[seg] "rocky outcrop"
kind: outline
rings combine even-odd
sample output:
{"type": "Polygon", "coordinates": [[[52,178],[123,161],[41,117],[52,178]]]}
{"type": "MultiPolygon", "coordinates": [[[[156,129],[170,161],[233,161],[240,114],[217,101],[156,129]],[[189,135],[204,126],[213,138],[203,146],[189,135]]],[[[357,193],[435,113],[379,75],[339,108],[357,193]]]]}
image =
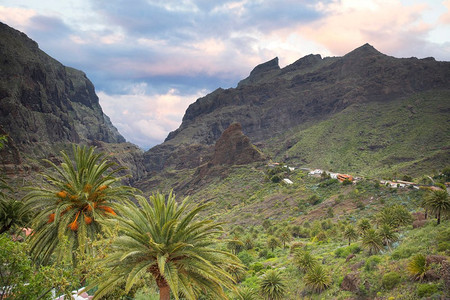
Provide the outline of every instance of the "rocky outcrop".
{"type": "Polygon", "coordinates": [[[24,34],[0,23],[0,124],[3,128],[12,138],[20,150],[26,151],[32,143],[76,143],[97,140],[110,143],[126,142],[125,140],[112,125],[108,117],[104,115],[93,85],[83,72],[64,66],[40,50],[35,42],[31,40],[24,34]]]}
{"type": "MultiPolygon", "coordinates": [[[[172,154],[160,151],[168,144],[179,152],[181,148],[194,144],[206,147],[215,144],[221,134],[230,124],[237,122],[241,124],[245,134],[255,143],[266,145],[268,140],[284,134],[301,125],[325,120],[353,105],[362,105],[369,102],[377,102],[384,103],[429,90],[450,89],[450,63],[436,61],[431,58],[422,59],[412,58],[394,58],[381,53],[367,43],[342,57],[323,58],[319,55],[309,55],[280,70],[277,58],[256,67],[247,78],[241,81],[236,88],[219,89],[191,104],[187,110],[180,127],[168,135],[165,143],[155,149],[150,149],[148,153],[158,151],[165,162],[158,165],[153,165],[151,169],[156,171],[163,166],[181,166],[179,162],[170,159],[172,154]]],[[[200,160],[193,157],[194,162],[200,160]]],[[[147,157],[153,156],[146,153],[147,157]]]]}
{"type": "Polygon", "coordinates": [[[114,154],[119,162],[123,162],[136,177],[144,174],[144,169],[141,165],[137,167],[136,162],[142,159],[142,151],[132,144],[125,144],[125,140],[103,112],[93,85],[83,72],[63,65],[39,49],[38,44],[30,39],[24,34],[0,22],[0,123],[1,133],[9,135],[6,147],[2,150],[0,161],[7,173],[12,169],[23,169],[40,167],[34,163],[42,158],[51,158],[63,149],[70,149],[67,145],[73,143],[115,145],[114,154]],[[128,156],[132,151],[135,158],[118,157],[126,152],[128,156]]]}
{"type": "Polygon", "coordinates": [[[233,123],[225,130],[215,144],[214,153],[211,162],[212,165],[242,165],[265,160],[266,158],[264,154],[251,143],[249,138],[243,134],[241,125],[238,123],[233,123]]]}

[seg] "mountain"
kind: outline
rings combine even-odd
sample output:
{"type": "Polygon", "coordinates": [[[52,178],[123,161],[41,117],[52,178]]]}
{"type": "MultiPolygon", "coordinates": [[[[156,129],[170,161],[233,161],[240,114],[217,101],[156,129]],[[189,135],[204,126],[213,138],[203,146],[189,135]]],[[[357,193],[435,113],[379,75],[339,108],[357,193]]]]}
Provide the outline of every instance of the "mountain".
{"type": "Polygon", "coordinates": [[[448,124],[450,107],[450,63],[437,61],[432,58],[396,58],[381,53],[368,43],[341,57],[329,57],[323,58],[319,55],[308,55],[283,68],[279,67],[277,57],[254,68],[248,77],[239,82],[236,88],[224,89],[219,88],[189,106],[178,129],[170,133],[164,142],[144,153],[144,160],[147,170],[157,172],[169,168],[180,170],[200,166],[203,162],[202,158],[212,154],[214,144],[229,125],[235,122],[241,123],[243,133],[273,159],[288,162],[298,166],[317,167],[375,175],[396,172],[408,172],[414,175],[440,165],[449,164],[450,132],[448,124]]]}
{"type": "Polygon", "coordinates": [[[137,177],[143,175],[143,169],[137,168],[135,162],[142,158],[142,153],[135,145],[125,143],[125,139],[112,124],[109,119],[103,112],[93,85],[83,72],[63,65],[39,49],[38,44],[30,39],[24,34],[0,22],[0,134],[8,134],[8,145],[2,153],[1,162],[6,169],[10,168],[15,169],[20,165],[22,169],[39,168],[40,158],[53,158],[58,151],[70,148],[66,145],[73,143],[81,143],[95,145],[104,150],[115,148],[116,160],[129,166],[133,174],[137,177]]]}

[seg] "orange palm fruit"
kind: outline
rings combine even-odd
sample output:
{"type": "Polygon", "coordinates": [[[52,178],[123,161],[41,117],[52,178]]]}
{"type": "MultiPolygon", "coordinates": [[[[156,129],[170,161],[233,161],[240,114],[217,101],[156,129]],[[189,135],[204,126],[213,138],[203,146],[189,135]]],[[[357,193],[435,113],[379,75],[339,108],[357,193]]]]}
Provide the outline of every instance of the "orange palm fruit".
{"type": "Polygon", "coordinates": [[[85,215],[84,218],[85,223],[87,224],[91,224],[93,220],[93,218],[85,215]]]}
{"type": "Polygon", "coordinates": [[[53,213],[49,215],[49,218],[47,223],[52,223],[54,221],[55,217],[55,213],[53,213]]]}
{"type": "Polygon", "coordinates": [[[101,191],[105,190],[105,189],[109,187],[107,185],[103,185],[99,187],[98,190],[101,191]]]}
{"type": "Polygon", "coordinates": [[[83,191],[87,193],[91,191],[92,187],[92,185],[90,184],[86,184],[83,189],[83,191]]]}
{"type": "Polygon", "coordinates": [[[73,220],[73,222],[69,224],[69,226],[72,231],[76,231],[78,228],[78,224],[76,219],[74,222],[73,220]]]}
{"type": "Polygon", "coordinates": [[[116,215],[115,211],[111,208],[106,206],[99,206],[100,209],[104,210],[104,211],[113,215],[116,215]]]}
{"type": "Polygon", "coordinates": [[[67,192],[63,190],[61,191],[57,193],[56,192],[57,197],[62,198],[66,198],[67,196],[67,192]]]}

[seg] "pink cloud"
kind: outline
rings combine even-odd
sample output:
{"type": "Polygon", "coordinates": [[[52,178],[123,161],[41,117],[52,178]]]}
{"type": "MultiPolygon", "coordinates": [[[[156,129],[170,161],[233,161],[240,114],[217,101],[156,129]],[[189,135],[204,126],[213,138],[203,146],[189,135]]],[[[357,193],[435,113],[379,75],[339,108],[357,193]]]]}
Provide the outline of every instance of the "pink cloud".
{"type": "Polygon", "coordinates": [[[421,4],[409,6],[405,6],[399,1],[372,0],[370,1],[357,1],[346,0],[338,2],[334,2],[328,6],[322,5],[318,8],[329,15],[306,26],[299,26],[298,31],[307,38],[325,46],[334,54],[338,55],[342,55],[355,48],[367,42],[372,44],[381,51],[388,53],[396,52],[398,49],[405,48],[405,44],[413,44],[420,40],[425,38],[428,31],[432,29],[430,25],[421,21],[421,15],[427,7],[425,4],[421,4]]]}
{"type": "Polygon", "coordinates": [[[443,1],[443,5],[447,8],[447,11],[440,16],[440,22],[444,23],[445,24],[450,24],[450,0],[446,0],[448,1],[443,1]]]}
{"type": "Polygon", "coordinates": [[[27,9],[11,7],[0,6],[0,20],[8,25],[20,30],[25,30],[29,24],[31,18],[37,15],[36,11],[31,9],[27,9]]]}

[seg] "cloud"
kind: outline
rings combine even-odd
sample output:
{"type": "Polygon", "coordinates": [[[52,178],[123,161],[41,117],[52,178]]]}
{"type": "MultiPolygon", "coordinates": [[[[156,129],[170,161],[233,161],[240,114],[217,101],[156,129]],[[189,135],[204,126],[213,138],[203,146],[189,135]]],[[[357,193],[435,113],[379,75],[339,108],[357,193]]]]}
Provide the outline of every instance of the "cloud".
{"type": "Polygon", "coordinates": [[[121,134],[130,142],[137,144],[146,149],[162,142],[170,131],[177,129],[188,106],[198,98],[204,95],[208,91],[200,90],[194,94],[188,95],[180,95],[177,90],[171,89],[163,94],[154,94],[150,95],[146,92],[148,87],[146,83],[140,83],[128,87],[128,94],[112,95],[102,91],[98,92],[100,103],[104,111],[110,118],[121,134]]]}
{"type": "Polygon", "coordinates": [[[425,45],[427,36],[432,29],[432,24],[425,23],[422,19],[422,15],[428,7],[426,4],[403,5],[401,1],[373,0],[363,1],[344,0],[333,2],[327,5],[319,3],[316,7],[327,16],[315,21],[307,26],[301,25],[296,29],[307,39],[325,46],[336,55],[343,55],[349,51],[367,42],[370,43],[383,52],[395,55],[399,54],[409,56],[413,55],[417,49],[425,45]]]}

